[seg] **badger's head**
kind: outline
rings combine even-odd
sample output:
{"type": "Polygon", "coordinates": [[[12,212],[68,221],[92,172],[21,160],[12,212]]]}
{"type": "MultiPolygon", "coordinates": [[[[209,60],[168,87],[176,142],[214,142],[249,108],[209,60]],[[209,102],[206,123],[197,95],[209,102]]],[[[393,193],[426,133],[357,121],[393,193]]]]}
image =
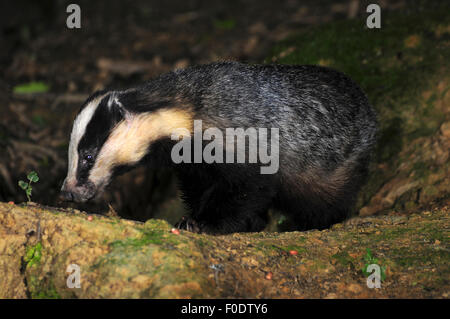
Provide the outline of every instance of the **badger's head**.
{"type": "Polygon", "coordinates": [[[192,121],[189,109],[170,106],[155,109],[142,107],[142,105],[136,105],[136,92],[103,92],[94,93],[83,105],[74,122],[70,140],[68,156],[68,173],[61,189],[61,197],[68,201],[85,202],[100,194],[119,170],[117,169],[136,166],[148,152],[152,143],[160,139],[171,135],[173,131],[179,128],[190,128],[192,121]]]}

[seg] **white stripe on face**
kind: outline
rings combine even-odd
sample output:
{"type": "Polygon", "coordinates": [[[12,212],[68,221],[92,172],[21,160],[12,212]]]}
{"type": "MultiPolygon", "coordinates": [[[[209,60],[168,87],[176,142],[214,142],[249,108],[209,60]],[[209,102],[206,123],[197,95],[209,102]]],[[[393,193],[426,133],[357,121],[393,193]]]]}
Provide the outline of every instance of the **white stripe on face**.
{"type": "Polygon", "coordinates": [[[70,140],[68,156],[68,173],[64,184],[68,183],[73,186],[77,183],[76,176],[77,169],[78,163],[78,145],[86,130],[86,128],[92,117],[100,102],[105,96],[106,94],[94,99],[79,113],[74,122],[70,140]]]}

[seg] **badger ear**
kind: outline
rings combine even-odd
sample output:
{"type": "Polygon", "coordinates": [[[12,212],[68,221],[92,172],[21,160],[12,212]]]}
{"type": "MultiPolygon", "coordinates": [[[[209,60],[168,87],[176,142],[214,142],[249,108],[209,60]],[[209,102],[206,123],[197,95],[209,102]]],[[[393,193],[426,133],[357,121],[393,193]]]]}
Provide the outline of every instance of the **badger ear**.
{"type": "Polygon", "coordinates": [[[120,94],[114,93],[112,93],[108,101],[108,107],[112,113],[115,113],[119,115],[126,121],[130,123],[132,115],[126,108],[121,101],[121,97],[120,94]]]}

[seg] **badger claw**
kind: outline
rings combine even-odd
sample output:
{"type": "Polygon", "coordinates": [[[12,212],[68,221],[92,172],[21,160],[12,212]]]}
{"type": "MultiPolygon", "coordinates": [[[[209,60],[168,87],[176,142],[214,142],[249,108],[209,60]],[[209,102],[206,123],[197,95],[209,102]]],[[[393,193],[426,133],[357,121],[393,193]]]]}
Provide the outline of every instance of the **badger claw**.
{"type": "Polygon", "coordinates": [[[175,227],[182,230],[186,230],[190,232],[199,233],[203,232],[202,231],[201,228],[202,228],[200,223],[199,223],[190,217],[184,216],[183,216],[179,222],[175,224],[175,227]]]}

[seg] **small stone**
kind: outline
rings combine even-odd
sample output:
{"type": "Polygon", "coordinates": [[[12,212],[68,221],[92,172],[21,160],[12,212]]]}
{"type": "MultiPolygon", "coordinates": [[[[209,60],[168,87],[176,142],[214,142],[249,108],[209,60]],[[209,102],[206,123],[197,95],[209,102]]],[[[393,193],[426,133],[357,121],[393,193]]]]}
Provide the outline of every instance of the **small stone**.
{"type": "Polygon", "coordinates": [[[406,48],[416,48],[421,42],[421,38],[419,35],[415,35],[415,34],[410,36],[404,40],[404,44],[406,48]]]}
{"type": "Polygon", "coordinates": [[[362,289],[361,285],[357,284],[350,284],[347,288],[348,291],[355,293],[359,293],[363,290],[362,289]]]}

